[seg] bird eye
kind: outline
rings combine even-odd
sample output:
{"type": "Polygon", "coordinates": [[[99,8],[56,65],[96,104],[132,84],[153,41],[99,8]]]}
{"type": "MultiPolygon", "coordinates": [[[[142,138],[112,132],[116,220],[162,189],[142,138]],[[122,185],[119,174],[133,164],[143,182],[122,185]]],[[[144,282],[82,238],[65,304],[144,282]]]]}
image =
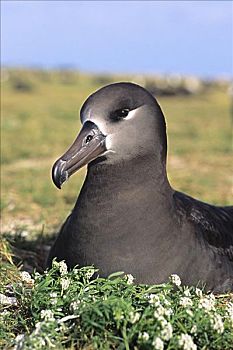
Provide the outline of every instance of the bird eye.
{"type": "Polygon", "coordinates": [[[119,117],[123,118],[127,117],[129,113],[129,109],[123,109],[119,111],[119,117]]]}
{"type": "Polygon", "coordinates": [[[130,111],[130,109],[126,108],[122,108],[124,109],[119,109],[114,111],[110,114],[110,118],[114,121],[118,121],[128,116],[128,115],[130,111]]]}

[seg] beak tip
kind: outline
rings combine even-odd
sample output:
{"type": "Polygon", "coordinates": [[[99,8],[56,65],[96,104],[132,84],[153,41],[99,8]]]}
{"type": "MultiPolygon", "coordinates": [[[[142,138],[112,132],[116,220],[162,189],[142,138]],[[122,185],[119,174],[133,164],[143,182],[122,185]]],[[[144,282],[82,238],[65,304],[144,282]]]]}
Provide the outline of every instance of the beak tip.
{"type": "Polygon", "coordinates": [[[54,182],[55,186],[59,189],[61,189],[61,185],[57,184],[54,182]]]}
{"type": "Polygon", "coordinates": [[[61,187],[64,181],[62,165],[63,162],[60,159],[54,163],[52,170],[52,179],[55,186],[59,189],[61,189],[61,187]]]}
{"type": "Polygon", "coordinates": [[[59,178],[54,178],[54,176],[52,176],[52,179],[55,186],[59,189],[61,189],[61,184],[59,180],[59,178]]]}

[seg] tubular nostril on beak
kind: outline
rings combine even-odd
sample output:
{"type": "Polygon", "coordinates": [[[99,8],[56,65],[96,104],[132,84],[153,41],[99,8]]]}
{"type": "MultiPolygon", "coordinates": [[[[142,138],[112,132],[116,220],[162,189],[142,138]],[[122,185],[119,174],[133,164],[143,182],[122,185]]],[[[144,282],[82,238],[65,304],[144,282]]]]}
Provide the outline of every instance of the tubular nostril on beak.
{"type": "Polygon", "coordinates": [[[86,145],[87,144],[93,139],[93,135],[89,134],[89,136],[88,134],[85,140],[86,145]]]}
{"type": "Polygon", "coordinates": [[[81,130],[71,146],[55,163],[52,170],[52,178],[54,183],[56,187],[60,189],[63,183],[72,175],[81,168],[105,152],[106,150],[105,140],[106,138],[101,132],[95,124],[91,122],[85,122],[81,130]]]}

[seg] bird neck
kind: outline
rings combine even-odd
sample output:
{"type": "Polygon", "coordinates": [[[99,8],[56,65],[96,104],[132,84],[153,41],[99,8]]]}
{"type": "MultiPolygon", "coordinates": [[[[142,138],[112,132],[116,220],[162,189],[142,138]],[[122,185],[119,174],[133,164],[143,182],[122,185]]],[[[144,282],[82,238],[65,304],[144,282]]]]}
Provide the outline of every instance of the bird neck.
{"type": "Polygon", "coordinates": [[[103,162],[97,163],[93,162],[88,167],[88,171],[82,192],[92,194],[93,196],[97,195],[100,199],[100,196],[105,196],[105,200],[109,197],[114,197],[119,193],[133,193],[136,191],[146,191],[147,188],[148,196],[155,196],[154,201],[158,200],[159,201],[167,199],[173,196],[173,191],[167,178],[166,168],[166,164],[157,164],[154,159],[147,158],[143,157],[129,161],[122,161],[116,164],[112,164],[103,162]]]}

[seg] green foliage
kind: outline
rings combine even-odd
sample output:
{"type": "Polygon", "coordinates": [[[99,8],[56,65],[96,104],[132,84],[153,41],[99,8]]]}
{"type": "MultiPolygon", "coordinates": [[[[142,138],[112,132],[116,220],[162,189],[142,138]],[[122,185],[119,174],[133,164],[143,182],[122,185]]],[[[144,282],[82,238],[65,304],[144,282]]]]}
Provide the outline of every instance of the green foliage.
{"type": "Polygon", "coordinates": [[[22,272],[19,279],[6,287],[5,294],[9,301],[4,303],[1,293],[1,346],[7,346],[15,344],[17,349],[48,349],[52,348],[105,349],[163,349],[230,349],[233,341],[233,305],[228,295],[216,298],[211,294],[205,294],[198,288],[187,288],[180,285],[179,276],[173,275],[170,283],[152,286],[132,284],[132,275],[125,275],[121,272],[110,275],[107,279],[99,278],[97,274],[97,270],[92,267],[75,268],[68,272],[65,262],[58,263],[54,261],[52,269],[42,274],[35,273],[32,278],[28,273],[22,272]],[[12,295],[17,298],[12,305],[12,295]]]}

